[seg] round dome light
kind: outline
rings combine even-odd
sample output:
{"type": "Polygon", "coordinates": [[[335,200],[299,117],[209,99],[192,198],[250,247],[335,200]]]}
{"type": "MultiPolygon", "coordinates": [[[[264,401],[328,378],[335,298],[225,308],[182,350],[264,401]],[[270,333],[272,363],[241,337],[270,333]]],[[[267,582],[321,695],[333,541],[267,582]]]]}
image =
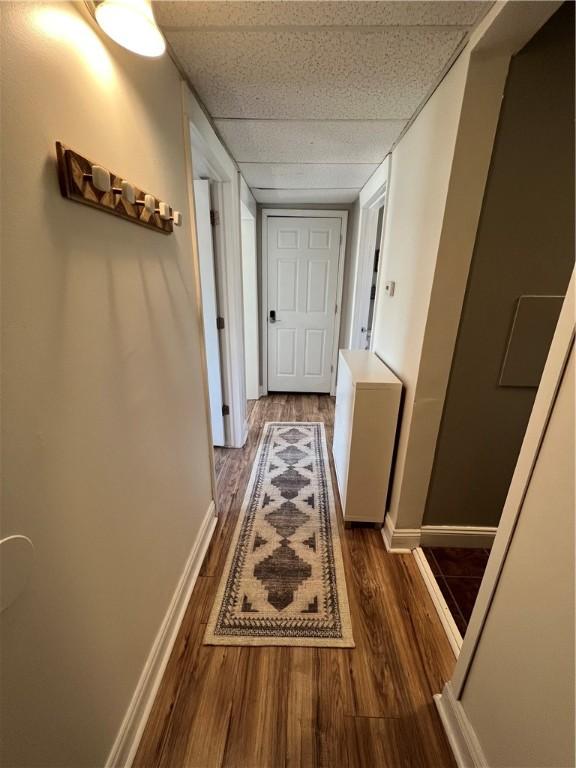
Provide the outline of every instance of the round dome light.
{"type": "Polygon", "coordinates": [[[166,51],[166,44],[164,38],[155,21],[152,9],[149,0],[104,0],[96,6],[95,13],[96,20],[104,32],[118,44],[133,52],[146,57],[159,57],[166,51]]]}

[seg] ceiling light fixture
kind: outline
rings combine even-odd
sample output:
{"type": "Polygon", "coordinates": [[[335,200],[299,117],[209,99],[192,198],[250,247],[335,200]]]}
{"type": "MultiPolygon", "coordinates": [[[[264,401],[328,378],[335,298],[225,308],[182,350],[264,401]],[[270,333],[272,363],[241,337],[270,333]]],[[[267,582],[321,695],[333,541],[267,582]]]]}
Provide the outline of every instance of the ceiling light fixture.
{"type": "Polygon", "coordinates": [[[166,44],[163,36],[156,23],[152,9],[150,0],[101,0],[95,6],[95,17],[102,30],[118,44],[133,52],[146,57],[159,57],[166,51],[166,44]]]}

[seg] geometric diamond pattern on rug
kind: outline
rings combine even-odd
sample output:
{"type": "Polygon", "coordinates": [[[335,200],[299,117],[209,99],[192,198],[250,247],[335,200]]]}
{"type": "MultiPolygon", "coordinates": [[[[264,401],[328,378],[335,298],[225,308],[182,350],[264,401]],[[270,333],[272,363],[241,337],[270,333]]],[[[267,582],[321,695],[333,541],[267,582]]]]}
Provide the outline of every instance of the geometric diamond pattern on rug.
{"type": "Polygon", "coordinates": [[[312,570],[311,566],[299,557],[289,545],[283,541],[280,546],[264,560],[256,565],[253,573],[264,585],[268,593],[268,602],[280,611],[292,603],[294,598],[294,592],[303,581],[311,576],[312,570]]]}
{"type": "Polygon", "coordinates": [[[354,647],[324,426],[321,422],[272,422],[264,425],[252,471],[206,630],[204,643],[216,645],[284,645],[330,647],[354,647]]]}
{"type": "Polygon", "coordinates": [[[291,445],[276,453],[276,455],[283,459],[287,463],[291,465],[297,463],[300,459],[304,458],[309,454],[306,452],[301,450],[293,445],[291,445]]]}
{"type": "Polygon", "coordinates": [[[265,539],[258,533],[257,532],[254,541],[253,548],[253,552],[254,551],[260,547],[268,543],[266,539],[265,539]]]}
{"type": "Polygon", "coordinates": [[[306,609],[303,610],[302,613],[318,613],[319,610],[318,605],[318,598],[316,595],[313,600],[306,609]]]}
{"type": "Polygon", "coordinates": [[[286,539],[294,535],[295,531],[310,519],[309,515],[299,509],[291,501],[285,501],[278,509],[269,512],[265,515],[265,519],[273,526],[281,537],[286,539]]]}
{"type": "Polygon", "coordinates": [[[315,552],[316,550],[316,533],[314,532],[311,536],[304,540],[302,543],[307,546],[312,550],[315,552]]]}
{"type": "Polygon", "coordinates": [[[245,595],[243,599],[242,606],[242,612],[253,612],[251,613],[258,612],[254,609],[253,609],[251,604],[248,600],[247,596],[245,595]]]}
{"type": "Polygon", "coordinates": [[[296,443],[300,441],[305,435],[300,429],[292,428],[285,432],[281,432],[280,435],[282,439],[289,443],[296,443]]]}
{"type": "Polygon", "coordinates": [[[287,499],[292,499],[297,496],[302,488],[310,485],[310,480],[306,478],[295,468],[292,467],[286,470],[281,474],[274,477],[271,482],[280,492],[281,496],[287,499]]]}

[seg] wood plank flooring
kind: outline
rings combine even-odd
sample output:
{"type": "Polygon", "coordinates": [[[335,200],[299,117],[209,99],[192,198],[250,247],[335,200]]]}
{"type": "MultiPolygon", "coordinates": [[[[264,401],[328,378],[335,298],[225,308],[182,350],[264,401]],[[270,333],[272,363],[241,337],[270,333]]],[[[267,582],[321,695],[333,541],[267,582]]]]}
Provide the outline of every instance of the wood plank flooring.
{"type": "Polygon", "coordinates": [[[250,410],[250,434],[244,449],[216,449],[216,471],[219,490],[220,518],[135,759],[134,768],[353,768],[455,766],[431,697],[440,692],[454,665],[454,658],[413,556],[387,554],[380,531],[361,527],[340,531],[356,649],[203,646],[203,634],[247,484],[263,424],[267,421],[324,421],[330,446],[334,411],[334,398],[312,395],[274,395],[257,401],[250,410]]]}

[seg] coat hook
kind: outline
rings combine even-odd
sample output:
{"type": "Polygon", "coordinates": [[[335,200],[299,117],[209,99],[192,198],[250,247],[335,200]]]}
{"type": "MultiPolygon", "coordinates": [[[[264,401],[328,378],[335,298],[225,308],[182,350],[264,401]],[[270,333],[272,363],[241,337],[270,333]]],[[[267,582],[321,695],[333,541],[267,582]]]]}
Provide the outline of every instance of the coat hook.
{"type": "Polygon", "coordinates": [[[156,207],[154,195],[146,194],[143,200],[136,200],[135,204],[139,206],[143,206],[148,213],[156,213],[156,207]]]}
{"type": "Polygon", "coordinates": [[[111,185],[110,172],[103,167],[98,165],[91,165],[91,173],[84,173],[83,175],[84,179],[91,179],[94,187],[100,191],[107,192],[111,190],[111,185]]]}
{"type": "Polygon", "coordinates": [[[164,220],[168,221],[172,221],[176,226],[180,226],[182,221],[182,217],[181,212],[172,210],[169,204],[161,201],[158,208],[155,209],[155,212],[160,214],[160,217],[164,220]]]}
{"type": "Polygon", "coordinates": [[[132,205],[136,203],[135,192],[133,185],[126,181],[122,181],[120,187],[113,187],[112,190],[114,194],[120,195],[123,200],[128,203],[132,205]]]}
{"type": "Polygon", "coordinates": [[[164,220],[170,220],[171,214],[171,210],[169,204],[162,201],[159,202],[159,207],[155,209],[155,212],[160,214],[160,217],[164,220]]]}

